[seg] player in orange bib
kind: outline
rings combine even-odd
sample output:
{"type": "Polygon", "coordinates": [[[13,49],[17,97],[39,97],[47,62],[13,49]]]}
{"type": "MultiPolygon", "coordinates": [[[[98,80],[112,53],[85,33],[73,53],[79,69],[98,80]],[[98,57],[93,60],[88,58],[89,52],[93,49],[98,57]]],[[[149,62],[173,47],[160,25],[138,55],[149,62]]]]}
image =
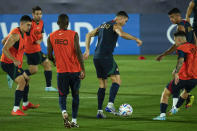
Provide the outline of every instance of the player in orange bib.
{"type": "Polygon", "coordinates": [[[57,82],[59,93],[59,102],[61,109],[65,127],[69,128],[72,127],[80,127],[77,123],[77,118],[79,102],[79,96],[80,80],[85,78],[85,72],[84,65],[82,55],[80,48],[79,42],[79,38],[77,33],[71,30],[67,30],[68,25],[69,23],[69,19],[67,15],[66,14],[62,14],[60,15],[59,15],[57,24],[58,24],[60,29],[56,31],[51,33],[47,40],[48,46],[48,58],[56,65],[57,71],[57,82]],[[70,123],[68,119],[68,114],[66,110],[66,99],[69,92],[69,87],[71,88],[73,100],[72,103],[72,122],[70,123]],[[55,59],[53,56],[53,50],[54,51],[55,59]]]}
{"type": "Polygon", "coordinates": [[[47,58],[45,54],[41,51],[41,47],[40,45],[43,39],[44,28],[44,24],[42,19],[42,10],[39,6],[35,6],[37,7],[32,8],[32,17],[33,15],[32,25],[31,29],[29,33],[27,33],[28,41],[25,47],[25,51],[27,58],[27,62],[29,66],[29,70],[27,70],[29,76],[35,74],[38,70],[38,65],[40,64],[42,65],[44,69],[44,73],[46,81],[46,86],[45,90],[48,91],[57,91],[57,89],[52,87],[51,85],[52,75],[51,66],[50,62],[47,58]]]}
{"type": "Polygon", "coordinates": [[[166,120],[166,111],[167,109],[169,96],[170,96],[172,93],[173,97],[178,97],[181,89],[182,90],[183,89],[181,96],[180,96],[176,105],[172,107],[171,112],[170,110],[171,115],[175,114],[178,112],[178,108],[182,105],[187,98],[189,94],[189,93],[197,84],[197,48],[195,44],[188,43],[186,39],[186,35],[185,32],[181,31],[179,31],[174,34],[177,53],[178,55],[178,59],[177,63],[176,68],[173,72],[173,78],[174,78],[167,86],[164,90],[161,97],[160,110],[161,114],[153,119],[154,120],[166,120]]]}
{"type": "Polygon", "coordinates": [[[25,110],[29,109],[30,108],[36,108],[40,105],[33,105],[32,103],[28,102],[28,98],[29,86],[28,81],[29,83],[29,78],[25,71],[23,71],[22,66],[24,50],[24,47],[27,40],[26,31],[27,33],[30,29],[31,25],[31,19],[29,16],[25,15],[21,17],[20,22],[20,27],[14,28],[9,34],[4,41],[5,41],[5,43],[2,50],[3,52],[1,58],[1,67],[11,78],[15,83],[16,81],[17,87],[15,93],[15,100],[14,107],[11,113],[13,115],[22,115],[20,116],[27,115],[21,111],[20,108],[20,102],[23,98],[23,104],[22,109],[25,110]]]}

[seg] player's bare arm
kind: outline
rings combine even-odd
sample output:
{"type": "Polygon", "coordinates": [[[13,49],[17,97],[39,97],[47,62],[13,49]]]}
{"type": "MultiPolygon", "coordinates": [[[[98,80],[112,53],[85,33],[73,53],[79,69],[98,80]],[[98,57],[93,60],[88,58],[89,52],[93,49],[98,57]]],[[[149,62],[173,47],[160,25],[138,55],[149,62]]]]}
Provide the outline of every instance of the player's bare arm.
{"type": "Polygon", "coordinates": [[[127,33],[122,30],[122,27],[117,24],[115,24],[113,28],[116,33],[121,37],[128,40],[135,40],[138,44],[138,46],[141,46],[142,45],[142,41],[139,39],[127,33]]]}
{"type": "Polygon", "coordinates": [[[91,39],[91,37],[97,36],[98,34],[99,27],[97,28],[96,28],[92,31],[86,34],[86,49],[84,54],[83,57],[85,60],[88,59],[89,55],[89,51],[91,39]]]}
{"type": "Polygon", "coordinates": [[[80,47],[79,42],[79,37],[77,33],[75,35],[74,41],[74,45],[77,57],[79,62],[82,69],[82,71],[80,75],[80,78],[83,79],[85,78],[85,71],[83,57],[80,47]]]}
{"type": "Polygon", "coordinates": [[[192,0],[189,5],[187,9],[186,15],[186,19],[190,24],[190,18],[188,17],[190,17],[195,5],[194,1],[192,0]]]}
{"type": "Polygon", "coordinates": [[[184,60],[184,58],[182,57],[178,59],[175,71],[174,72],[174,76],[175,84],[177,85],[179,81],[179,77],[178,74],[183,64],[184,60]]]}
{"type": "Polygon", "coordinates": [[[56,62],[55,59],[53,55],[53,49],[52,45],[50,41],[50,37],[48,37],[47,42],[47,44],[48,55],[49,61],[50,59],[53,63],[55,67],[56,63],[55,65],[56,62]]]}
{"type": "Polygon", "coordinates": [[[5,44],[8,38],[8,36],[6,36],[6,37],[1,40],[3,41],[1,41],[3,45],[5,44]]]}
{"type": "Polygon", "coordinates": [[[8,39],[5,43],[3,47],[2,51],[6,56],[7,57],[13,61],[16,66],[20,65],[21,63],[21,62],[15,59],[11,54],[9,50],[17,41],[19,41],[20,38],[18,34],[11,34],[8,39]]]}
{"type": "Polygon", "coordinates": [[[43,39],[44,34],[42,32],[42,38],[41,39],[36,41],[36,44],[42,44],[40,43],[44,40],[43,39]]]}

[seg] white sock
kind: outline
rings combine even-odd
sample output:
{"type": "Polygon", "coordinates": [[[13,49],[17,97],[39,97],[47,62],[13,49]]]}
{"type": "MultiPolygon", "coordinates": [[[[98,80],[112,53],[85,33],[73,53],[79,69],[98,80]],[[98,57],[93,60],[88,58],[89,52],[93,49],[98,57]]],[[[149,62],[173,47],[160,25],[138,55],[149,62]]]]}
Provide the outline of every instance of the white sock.
{"type": "Polygon", "coordinates": [[[103,110],[98,110],[99,114],[100,112],[103,113],[103,110]]]}
{"type": "Polygon", "coordinates": [[[111,102],[108,102],[108,105],[106,106],[112,106],[115,105],[111,102]]]}
{"type": "Polygon", "coordinates": [[[72,123],[73,121],[76,125],[77,123],[77,119],[76,118],[72,118],[72,123]]]}
{"type": "Polygon", "coordinates": [[[20,110],[19,106],[14,106],[13,111],[16,112],[19,108],[20,110]]]}
{"type": "Polygon", "coordinates": [[[62,115],[67,112],[66,110],[62,110],[62,115]]]}
{"type": "Polygon", "coordinates": [[[48,88],[53,88],[51,86],[49,87],[45,87],[48,88]]]}
{"type": "Polygon", "coordinates": [[[176,107],[176,105],[178,101],[178,98],[173,98],[173,107],[177,108],[176,107]]]}
{"type": "Polygon", "coordinates": [[[161,112],[160,117],[162,117],[166,116],[166,113],[162,113],[161,112]]]}
{"type": "Polygon", "coordinates": [[[29,104],[28,100],[27,102],[23,102],[23,106],[27,106],[29,104]]]}

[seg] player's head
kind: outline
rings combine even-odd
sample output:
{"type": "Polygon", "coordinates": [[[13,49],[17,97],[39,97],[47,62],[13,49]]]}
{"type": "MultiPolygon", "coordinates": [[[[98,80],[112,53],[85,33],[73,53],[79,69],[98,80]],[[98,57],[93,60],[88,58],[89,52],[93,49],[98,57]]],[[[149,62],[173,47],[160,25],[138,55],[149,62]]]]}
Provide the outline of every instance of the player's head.
{"type": "Polygon", "coordinates": [[[29,32],[30,28],[31,28],[32,20],[30,16],[26,15],[25,15],[21,17],[20,22],[20,29],[24,32],[29,32]]]}
{"type": "Polygon", "coordinates": [[[32,9],[32,15],[34,20],[38,22],[39,21],[41,20],[42,16],[42,9],[38,6],[34,7],[32,9]]]}
{"type": "Polygon", "coordinates": [[[58,19],[57,24],[58,24],[60,29],[67,29],[67,28],[69,24],[69,16],[68,18],[67,14],[60,14],[58,17],[58,19]]]}
{"type": "Polygon", "coordinates": [[[168,13],[170,20],[173,24],[177,24],[181,19],[181,13],[179,9],[178,8],[175,8],[171,9],[168,13]]]}
{"type": "Polygon", "coordinates": [[[177,45],[179,45],[187,41],[186,38],[186,33],[183,31],[178,31],[174,33],[174,38],[176,46],[177,45]]]}
{"type": "Polygon", "coordinates": [[[116,14],[116,18],[115,19],[117,24],[118,24],[122,26],[124,26],[128,20],[129,16],[128,15],[125,11],[120,11],[116,14]]]}

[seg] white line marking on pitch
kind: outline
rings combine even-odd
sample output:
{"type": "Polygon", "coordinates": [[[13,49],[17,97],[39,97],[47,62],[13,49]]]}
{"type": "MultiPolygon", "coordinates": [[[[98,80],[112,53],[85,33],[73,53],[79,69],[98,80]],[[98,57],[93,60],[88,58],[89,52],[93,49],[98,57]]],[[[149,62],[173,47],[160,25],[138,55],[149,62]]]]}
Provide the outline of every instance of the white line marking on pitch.
{"type": "MultiPolygon", "coordinates": [[[[60,97],[41,97],[39,98],[48,99],[56,99],[60,97]]],[[[80,97],[80,99],[94,99],[98,97],[96,97],[80,97]]],[[[71,97],[66,97],[69,98],[73,98],[71,97]]]]}

